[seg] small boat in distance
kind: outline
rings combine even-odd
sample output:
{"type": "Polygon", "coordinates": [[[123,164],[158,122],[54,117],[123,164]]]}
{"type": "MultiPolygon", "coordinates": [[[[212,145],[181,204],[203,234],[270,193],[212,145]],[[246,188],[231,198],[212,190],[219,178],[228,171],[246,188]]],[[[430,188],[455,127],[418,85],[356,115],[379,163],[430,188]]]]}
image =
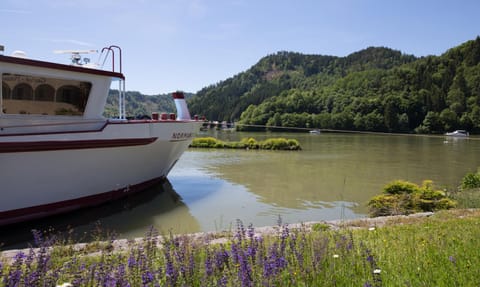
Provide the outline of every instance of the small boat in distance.
{"type": "Polygon", "coordinates": [[[448,132],[444,135],[448,136],[455,137],[468,137],[469,135],[469,133],[467,131],[463,130],[456,130],[452,132],[448,132]]]}
{"type": "Polygon", "coordinates": [[[310,130],[309,133],[312,134],[321,134],[321,131],[318,129],[313,129],[315,130],[310,130]]]}
{"type": "Polygon", "coordinates": [[[0,79],[2,86],[0,101],[0,178],[2,196],[0,203],[0,225],[6,225],[66,212],[88,206],[96,205],[125,196],[163,181],[199,130],[203,122],[196,117],[192,120],[182,91],[173,93],[177,113],[153,113],[151,119],[132,120],[126,118],[125,105],[125,78],[122,72],[122,59],[120,47],[112,45],[101,50],[100,59],[111,64],[111,69],[106,70],[81,58],[81,54],[93,51],[66,51],[72,55],[72,65],[67,65],[30,59],[23,52],[17,51],[11,56],[0,55],[0,79]],[[118,82],[119,118],[109,119],[102,116],[112,81],[118,82]]]}

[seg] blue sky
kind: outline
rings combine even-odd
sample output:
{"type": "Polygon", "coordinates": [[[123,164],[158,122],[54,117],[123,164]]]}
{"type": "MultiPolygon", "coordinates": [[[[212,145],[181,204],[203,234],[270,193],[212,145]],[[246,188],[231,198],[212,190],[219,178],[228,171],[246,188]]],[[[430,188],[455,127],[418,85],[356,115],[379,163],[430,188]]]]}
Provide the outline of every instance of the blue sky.
{"type": "MultiPolygon", "coordinates": [[[[480,0],[459,0],[455,1],[437,0],[290,0],[127,0],[1,0],[0,7],[1,44],[5,46],[5,55],[9,55],[15,50],[25,51],[30,58],[68,63],[68,55],[53,54],[54,49],[100,49],[105,46],[117,45],[123,48],[123,71],[127,78],[125,89],[151,95],[179,90],[195,92],[206,86],[217,83],[248,69],[264,56],[281,51],[289,51],[312,54],[343,56],[370,46],[386,46],[415,56],[440,55],[448,49],[480,35],[480,0]]],[[[89,55],[93,61],[97,61],[99,55],[89,55]]]]}

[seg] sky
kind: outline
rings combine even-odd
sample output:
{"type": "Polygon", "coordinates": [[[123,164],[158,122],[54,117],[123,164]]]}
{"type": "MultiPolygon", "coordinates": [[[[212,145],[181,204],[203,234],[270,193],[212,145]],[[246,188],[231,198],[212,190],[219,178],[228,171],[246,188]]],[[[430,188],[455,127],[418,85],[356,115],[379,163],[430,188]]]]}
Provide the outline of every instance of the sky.
{"type": "MultiPolygon", "coordinates": [[[[382,46],[417,56],[440,55],[449,49],[480,36],[480,1],[474,0],[290,0],[0,0],[0,44],[5,47],[4,56],[18,50],[24,51],[29,58],[69,64],[69,55],[55,54],[54,50],[100,50],[105,46],[116,45],[122,48],[122,71],[126,77],[126,90],[151,95],[169,93],[178,90],[194,93],[205,87],[218,83],[247,70],[262,58],[280,51],[285,51],[342,57],[371,46],[382,46]]],[[[96,63],[99,59],[99,54],[84,55],[96,63]]]]}

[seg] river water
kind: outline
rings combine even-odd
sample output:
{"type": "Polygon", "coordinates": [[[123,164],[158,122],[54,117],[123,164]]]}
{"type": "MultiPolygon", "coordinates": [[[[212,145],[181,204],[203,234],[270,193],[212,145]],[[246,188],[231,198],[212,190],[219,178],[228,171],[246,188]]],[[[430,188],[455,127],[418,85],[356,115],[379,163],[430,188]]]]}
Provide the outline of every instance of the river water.
{"type": "Polygon", "coordinates": [[[30,229],[50,229],[61,231],[68,227],[73,228],[77,240],[87,240],[95,226],[115,232],[117,237],[130,238],[142,236],[152,225],[162,233],[189,233],[203,231],[218,231],[234,229],[237,218],[247,225],[251,223],[255,226],[276,225],[279,219],[285,223],[360,218],[369,216],[366,204],[371,197],[381,192],[383,186],[392,180],[401,179],[419,184],[426,179],[432,180],[439,189],[452,189],[459,185],[462,178],[466,173],[476,171],[480,164],[480,138],[460,139],[425,136],[327,133],[317,135],[302,133],[248,133],[212,131],[210,135],[226,140],[239,140],[246,137],[252,137],[258,140],[274,137],[296,138],[302,146],[302,151],[277,151],[202,149],[189,149],[170,173],[168,181],[132,197],[102,206],[78,211],[66,215],[0,230],[0,242],[4,242],[4,248],[25,246],[31,239],[30,229]]]}

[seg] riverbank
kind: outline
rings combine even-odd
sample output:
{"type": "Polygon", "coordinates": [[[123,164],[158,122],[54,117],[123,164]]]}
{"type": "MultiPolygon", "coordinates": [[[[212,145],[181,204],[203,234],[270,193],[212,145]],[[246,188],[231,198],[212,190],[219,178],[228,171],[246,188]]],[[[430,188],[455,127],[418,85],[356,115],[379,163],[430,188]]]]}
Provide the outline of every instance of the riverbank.
{"type": "Polygon", "coordinates": [[[299,224],[279,224],[274,227],[254,228],[237,222],[236,230],[224,232],[158,236],[153,229],[144,237],[134,240],[117,240],[74,245],[64,244],[49,245],[49,241],[36,234],[41,248],[3,252],[0,264],[0,286],[88,286],[300,286],[478,286],[480,282],[478,276],[480,260],[476,253],[480,245],[480,211],[476,209],[443,211],[401,216],[315,222],[299,224]]]}
{"type": "MultiPolygon", "coordinates": [[[[300,223],[285,224],[284,226],[292,230],[297,230],[301,229],[307,232],[317,230],[361,229],[378,228],[386,226],[418,223],[425,219],[436,214],[432,212],[422,212],[408,215],[385,216],[368,218],[341,220],[319,221],[315,221],[300,223]]],[[[139,237],[131,240],[125,239],[117,239],[110,241],[104,241],[88,243],[76,243],[69,246],[75,251],[83,254],[96,255],[101,251],[102,247],[109,246],[108,248],[114,252],[122,252],[126,251],[133,245],[142,243],[145,239],[144,237],[139,237]]],[[[189,237],[195,241],[199,240],[209,244],[225,244],[232,239],[233,231],[213,232],[200,232],[174,236],[182,236],[189,237]]],[[[41,248],[25,248],[23,249],[15,249],[0,251],[0,261],[11,263],[18,253],[22,253],[26,254],[32,251],[37,254],[41,248]]],[[[463,218],[466,217],[480,217],[480,209],[458,209],[438,212],[440,214],[448,214],[453,217],[463,218]]],[[[278,231],[280,226],[265,226],[261,227],[255,227],[255,236],[274,236],[278,231]]],[[[157,243],[157,247],[162,248],[163,236],[159,235],[154,239],[157,243]]]]}

